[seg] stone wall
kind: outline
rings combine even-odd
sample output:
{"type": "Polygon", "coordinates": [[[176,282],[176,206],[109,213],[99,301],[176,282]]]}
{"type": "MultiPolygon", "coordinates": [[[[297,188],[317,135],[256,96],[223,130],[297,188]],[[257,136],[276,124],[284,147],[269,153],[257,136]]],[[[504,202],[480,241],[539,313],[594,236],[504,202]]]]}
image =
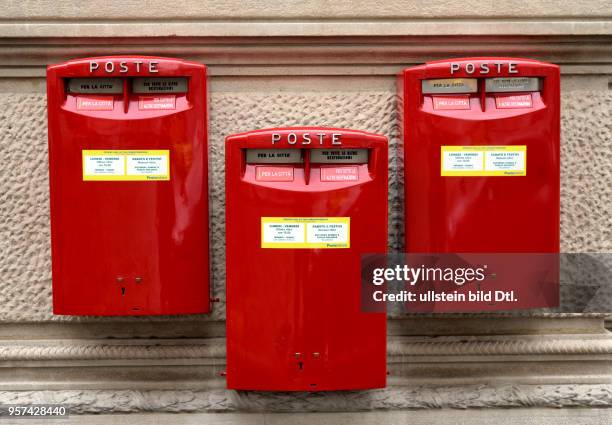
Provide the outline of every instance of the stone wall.
{"type": "MultiPolygon", "coordinates": [[[[93,320],[53,316],[51,311],[50,250],[45,94],[0,94],[0,144],[5,166],[0,172],[0,208],[3,220],[0,237],[3,254],[0,263],[3,278],[0,282],[0,319],[6,321],[93,320]]],[[[397,156],[399,139],[396,112],[396,95],[387,91],[347,92],[342,91],[319,93],[311,91],[280,92],[272,90],[265,93],[213,93],[210,98],[210,120],[209,139],[211,156],[210,191],[213,295],[224,301],[225,258],[224,211],[224,139],[227,135],[251,129],[281,126],[317,125],[356,128],[387,135],[390,141],[389,224],[388,246],[391,251],[401,251],[403,238],[403,193],[397,156]]],[[[612,252],[612,92],[586,91],[569,91],[562,96],[562,251],[567,252],[612,252]]],[[[224,305],[221,301],[209,319],[224,320],[224,305]]]]}

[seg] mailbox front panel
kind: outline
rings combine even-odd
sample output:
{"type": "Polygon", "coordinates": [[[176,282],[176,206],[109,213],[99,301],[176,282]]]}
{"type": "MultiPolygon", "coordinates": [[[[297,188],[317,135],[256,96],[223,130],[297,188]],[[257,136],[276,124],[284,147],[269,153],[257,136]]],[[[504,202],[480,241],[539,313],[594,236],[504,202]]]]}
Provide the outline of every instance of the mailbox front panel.
{"type": "Polygon", "coordinates": [[[88,315],[127,315],[204,313],[209,311],[207,162],[206,66],[173,59],[149,57],[101,57],[73,61],[49,67],[47,71],[52,244],[53,306],[55,314],[88,315]]]}
{"type": "Polygon", "coordinates": [[[479,252],[555,253],[559,251],[559,135],[560,131],[559,70],[557,66],[532,60],[504,58],[468,58],[434,62],[405,70],[399,77],[399,89],[403,136],[405,191],[405,250],[414,253],[479,252]]]}
{"type": "Polygon", "coordinates": [[[310,128],[288,128],[256,131],[228,137],[226,141],[227,339],[227,388],[250,390],[307,391],[377,388],[386,386],[386,319],[384,313],[363,313],[360,309],[360,258],[363,253],[387,252],[387,142],[383,136],[342,129],[310,128]]]}

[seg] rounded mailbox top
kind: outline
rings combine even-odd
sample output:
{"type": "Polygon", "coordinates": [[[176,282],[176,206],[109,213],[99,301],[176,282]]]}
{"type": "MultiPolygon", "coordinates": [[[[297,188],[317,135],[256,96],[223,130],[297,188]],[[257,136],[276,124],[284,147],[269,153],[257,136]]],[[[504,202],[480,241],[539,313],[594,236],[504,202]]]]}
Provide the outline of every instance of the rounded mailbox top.
{"type": "Polygon", "coordinates": [[[109,56],[75,59],[62,63],[48,66],[47,75],[57,74],[61,77],[110,77],[133,76],[189,76],[197,73],[206,74],[206,65],[180,59],[150,56],[117,55],[119,56],[109,56]]]}
{"type": "Polygon", "coordinates": [[[315,148],[323,146],[328,147],[334,146],[357,147],[373,147],[387,144],[387,137],[383,135],[353,129],[326,127],[316,127],[285,127],[261,129],[230,135],[226,137],[226,143],[240,143],[245,146],[254,147],[281,147],[279,146],[302,148],[315,148]]]}
{"type": "Polygon", "coordinates": [[[557,75],[559,74],[559,67],[556,65],[531,59],[504,57],[470,57],[466,58],[460,58],[432,61],[419,66],[408,68],[402,71],[406,74],[419,74],[419,78],[454,78],[477,77],[505,77],[538,76],[543,77],[557,75]]]}

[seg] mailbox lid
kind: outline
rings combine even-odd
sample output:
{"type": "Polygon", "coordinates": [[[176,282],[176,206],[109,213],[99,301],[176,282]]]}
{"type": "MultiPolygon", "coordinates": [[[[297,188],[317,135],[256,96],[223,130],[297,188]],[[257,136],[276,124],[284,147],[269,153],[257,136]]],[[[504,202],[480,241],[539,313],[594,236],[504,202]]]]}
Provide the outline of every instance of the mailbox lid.
{"type": "Polygon", "coordinates": [[[387,241],[387,150],[386,137],[351,130],[301,127],[263,130],[227,137],[226,142],[227,336],[228,388],[238,389],[292,391],[317,391],[384,387],[386,379],[386,318],[384,314],[360,312],[360,254],[368,252],[385,252],[387,241]],[[265,240],[264,225],[289,220],[292,225],[306,225],[310,223],[328,223],[330,219],[351,230],[348,245],[334,248],[314,247],[307,238],[304,244],[285,245],[265,240]],[[302,161],[283,164],[275,161],[270,166],[292,170],[293,179],[282,181],[257,181],[256,169],[269,164],[247,161],[247,149],[300,151],[302,161]],[[364,148],[370,151],[366,162],[352,163],[312,163],[305,159],[316,149],[335,150],[364,148]],[[357,170],[357,176],[328,180],[321,172],[332,168],[357,170]],[[341,145],[332,145],[333,134],[341,134],[341,145]],[[322,143],[313,143],[319,133],[324,134],[322,143]],[[273,146],[271,137],[278,137],[273,146]]]}
{"type": "Polygon", "coordinates": [[[137,56],[119,56],[82,59],[48,67],[49,160],[50,164],[51,214],[54,308],[55,314],[98,315],[125,315],[203,313],[209,311],[207,162],[206,119],[206,66],[171,59],[137,56]],[[139,95],[131,90],[134,78],[146,78],[153,77],[188,78],[189,92],[176,94],[174,110],[141,111],[138,107],[139,95]],[[152,160],[156,170],[165,169],[165,176],[119,176],[115,179],[87,175],[88,165],[98,157],[108,159],[114,156],[123,158],[126,169],[143,155],[152,160]],[[118,80],[122,82],[122,93],[72,93],[68,86],[71,79],[118,80]],[[78,109],[77,100],[92,95],[112,100],[112,110],[78,109]],[[158,66],[152,75],[145,66],[153,60],[158,66]],[[113,63],[113,72],[104,71],[104,63],[113,63]],[[101,65],[89,73],[92,61],[101,65]],[[129,71],[121,72],[121,63],[129,65],[129,71]],[[136,71],[136,62],[141,63],[140,71],[136,71]]]}

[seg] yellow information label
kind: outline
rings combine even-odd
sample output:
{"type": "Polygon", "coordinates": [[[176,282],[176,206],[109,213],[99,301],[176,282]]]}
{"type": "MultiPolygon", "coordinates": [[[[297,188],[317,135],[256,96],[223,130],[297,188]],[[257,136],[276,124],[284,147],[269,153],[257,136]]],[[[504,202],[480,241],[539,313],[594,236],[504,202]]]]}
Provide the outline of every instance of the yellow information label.
{"type": "Polygon", "coordinates": [[[527,150],[525,145],[518,145],[516,146],[441,146],[441,176],[526,176],[526,160],[527,150]]]}
{"type": "Polygon", "coordinates": [[[261,217],[261,248],[303,248],[318,249],[341,248],[350,248],[350,217],[261,217]]]}
{"type": "Polygon", "coordinates": [[[170,180],[169,157],[169,150],[82,150],[82,159],[83,181],[143,181],[170,180]]]}

